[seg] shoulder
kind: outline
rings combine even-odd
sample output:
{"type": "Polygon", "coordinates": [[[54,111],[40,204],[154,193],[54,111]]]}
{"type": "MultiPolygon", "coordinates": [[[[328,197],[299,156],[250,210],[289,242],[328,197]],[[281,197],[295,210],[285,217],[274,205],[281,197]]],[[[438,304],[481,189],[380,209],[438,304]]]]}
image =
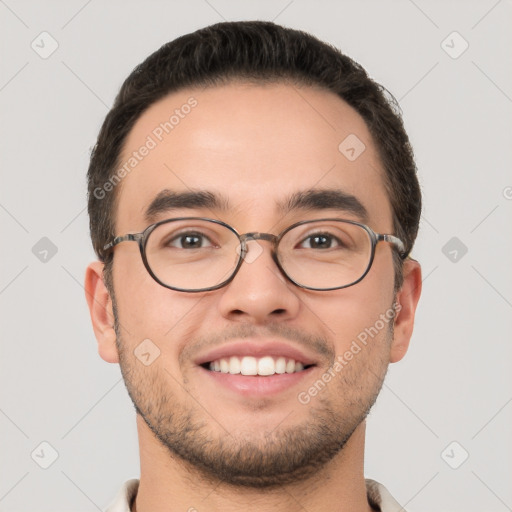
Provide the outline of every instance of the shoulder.
{"type": "Polygon", "coordinates": [[[369,504],[376,510],[380,512],[406,512],[404,508],[396,501],[383,484],[371,479],[365,479],[369,504]]]}
{"type": "Polygon", "coordinates": [[[116,496],[112,502],[104,512],[130,512],[130,508],[133,500],[136,496],[139,484],[139,479],[131,479],[126,481],[125,481],[119,490],[116,496]]]}

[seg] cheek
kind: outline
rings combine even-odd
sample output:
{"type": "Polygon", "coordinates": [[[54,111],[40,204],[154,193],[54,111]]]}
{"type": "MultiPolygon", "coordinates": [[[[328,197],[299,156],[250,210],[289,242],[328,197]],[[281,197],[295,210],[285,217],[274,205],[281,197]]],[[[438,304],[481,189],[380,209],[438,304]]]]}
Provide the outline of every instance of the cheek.
{"type": "Polygon", "coordinates": [[[187,294],[173,291],[160,285],[149,275],[141,261],[139,265],[131,255],[114,267],[114,284],[116,300],[123,341],[131,346],[135,346],[146,339],[152,340],[159,348],[163,356],[177,353],[184,339],[193,338],[201,324],[201,320],[198,316],[203,308],[206,298],[196,294],[187,294]]]}
{"type": "Polygon", "coordinates": [[[310,296],[305,299],[307,305],[321,321],[325,329],[327,337],[333,340],[337,354],[345,352],[354,340],[365,340],[365,333],[368,341],[374,337],[380,337],[386,334],[392,319],[393,291],[394,277],[391,259],[381,257],[375,261],[370,271],[360,283],[348,288],[319,295],[310,296]],[[371,331],[373,337],[367,333],[371,331]]]}
{"type": "Polygon", "coordinates": [[[368,300],[366,299],[359,300],[353,296],[347,296],[335,299],[326,304],[326,300],[316,303],[311,302],[307,305],[318,315],[325,327],[327,336],[334,341],[336,352],[338,354],[343,352],[349,348],[352,341],[358,339],[364,339],[364,333],[376,325],[379,331],[383,330],[379,320],[384,313],[390,308],[390,302],[368,300]]]}

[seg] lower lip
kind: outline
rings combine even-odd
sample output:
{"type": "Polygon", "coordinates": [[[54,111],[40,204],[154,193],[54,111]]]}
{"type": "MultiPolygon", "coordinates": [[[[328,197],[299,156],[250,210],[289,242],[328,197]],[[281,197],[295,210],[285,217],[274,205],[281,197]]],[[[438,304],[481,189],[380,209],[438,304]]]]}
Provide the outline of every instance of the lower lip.
{"type": "Polygon", "coordinates": [[[232,374],[213,371],[200,367],[200,369],[212,378],[216,383],[221,385],[244,396],[264,397],[274,395],[287,390],[295,386],[310,375],[315,367],[313,366],[301,371],[289,374],[276,374],[269,376],[246,376],[239,374],[232,374]]]}

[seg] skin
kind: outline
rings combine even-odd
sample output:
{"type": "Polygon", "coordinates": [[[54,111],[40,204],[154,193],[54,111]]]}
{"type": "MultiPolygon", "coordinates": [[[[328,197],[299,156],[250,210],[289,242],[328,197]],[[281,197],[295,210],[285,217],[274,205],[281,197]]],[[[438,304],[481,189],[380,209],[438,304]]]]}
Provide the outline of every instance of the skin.
{"type": "MultiPolygon", "coordinates": [[[[195,509],[202,511],[258,510],[369,511],[363,473],[365,418],[378,393],[389,363],[400,361],[408,349],[421,288],[421,268],[415,260],[405,261],[403,286],[395,296],[391,244],[379,242],[371,271],[361,282],[349,288],[327,292],[304,290],[285,280],[271,258],[268,242],[259,241],[263,251],[252,263],[244,263],[232,282],[219,290],[202,293],[183,293],[164,288],[154,281],[144,268],[136,242],[123,243],[115,248],[113,276],[117,315],[115,323],[112,299],[102,280],[102,262],[91,262],[86,273],[86,293],[100,356],[109,363],[120,363],[128,390],[142,415],[137,415],[141,465],[140,487],[133,510],[151,512],[195,509]],[[247,334],[260,341],[271,336],[303,348],[310,341],[309,353],[315,354],[318,364],[300,385],[265,399],[248,399],[212,383],[192,360],[202,346],[216,346],[247,334]],[[220,480],[207,467],[191,462],[173,451],[173,435],[219,465],[274,464],[313,447],[316,454],[303,462],[302,472],[290,467],[287,478],[269,473],[266,479],[247,476],[244,485],[232,475],[220,480]],[[346,352],[355,338],[390,308],[395,300],[402,307],[389,328],[382,329],[309,404],[300,404],[297,393],[306,390],[332,366],[333,358],[346,352]],[[132,353],[142,340],[150,338],[161,354],[150,366],[143,366],[132,353]],[[184,421],[194,430],[189,439],[182,431],[184,421]],[[319,442],[320,428],[329,431],[319,442]],[[197,444],[199,438],[209,441],[205,446],[197,444]]],[[[358,221],[356,214],[335,210],[281,213],[275,205],[293,193],[313,188],[340,189],[358,198],[368,211],[367,224],[377,233],[392,233],[391,206],[384,187],[382,167],[364,120],[349,106],[330,92],[286,84],[256,85],[235,83],[202,90],[190,89],[171,94],[149,108],[137,122],[128,137],[123,154],[124,159],[143,144],[149,133],[192,96],[199,104],[123,180],[117,191],[116,234],[140,232],[148,225],[143,211],[164,188],[177,191],[204,190],[221,193],[229,198],[230,210],[180,209],[162,215],[156,220],[187,215],[220,218],[242,233],[254,231],[275,233],[300,220],[333,216],[358,221]],[[338,151],[338,145],[350,134],[356,134],[367,148],[353,163],[338,151]]]]}

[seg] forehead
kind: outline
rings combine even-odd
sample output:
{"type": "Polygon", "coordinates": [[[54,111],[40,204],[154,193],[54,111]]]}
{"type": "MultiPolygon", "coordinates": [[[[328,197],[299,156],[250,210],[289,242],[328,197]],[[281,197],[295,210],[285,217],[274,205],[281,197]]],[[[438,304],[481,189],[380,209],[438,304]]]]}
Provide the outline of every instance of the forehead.
{"type": "Polygon", "coordinates": [[[137,121],[127,137],[120,159],[120,168],[124,167],[125,173],[117,191],[118,195],[116,221],[118,231],[144,228],[144,211],[162,190],[181,192],[207,191],[229,198],[230,216],[226,221],[242,220],[274,223],[282,199],[295,193],[315,189],[334,189],[355,196],[367,209],[374,228],[385,225],[391,227],[390,205],[385,191],[382,166],[366,124],[356,111],[331,92],[288,84],[259,85],[239,83],[202,89],[186,89],[169,95],[151,106],[137,121]]]}

